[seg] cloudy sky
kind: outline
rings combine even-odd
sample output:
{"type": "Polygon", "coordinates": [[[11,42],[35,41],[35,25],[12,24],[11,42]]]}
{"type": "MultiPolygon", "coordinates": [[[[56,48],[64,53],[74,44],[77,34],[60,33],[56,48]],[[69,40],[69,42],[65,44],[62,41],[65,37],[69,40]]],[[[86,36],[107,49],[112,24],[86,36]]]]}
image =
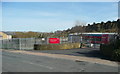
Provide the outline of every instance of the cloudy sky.
{"type": "Polygon", "coordinates": [[[118,3],[116,2],[2,2],[2,30],[5,31],[34,31],[45,32],[49,32],[58,30],[62,30],[70,28],[74,26],[75,21],[80,20],[78,21],[88,23],[99,22],[104,21],[105,22],[109,20],[111,20],[109,21],[117,20],[118,16],[118,3]]]}

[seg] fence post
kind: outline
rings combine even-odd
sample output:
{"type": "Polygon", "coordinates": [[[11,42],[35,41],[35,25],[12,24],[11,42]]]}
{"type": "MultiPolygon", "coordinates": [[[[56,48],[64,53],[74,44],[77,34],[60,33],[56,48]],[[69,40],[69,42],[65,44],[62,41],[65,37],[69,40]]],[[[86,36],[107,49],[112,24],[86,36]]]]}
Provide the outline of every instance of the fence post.
{"type": "Polygon", "coordinates": [[[49,38],[48,36],[46,42],[47,40],[47,44],[49,44],[49,38]]]}
{"type": "Polygon", "coordinates": [[[72,37],[73,38],[71,35],[71,44],[73,41],[72,37]]]}
{"type": "Polygon", "coordinates": [[[21,38],[19,38],[19,50],[21,50],[21,38]]]}
{"type": "Polygon", "coordinates": [[[62,44],[62,39],[63,38],[59,37],[60,41],[60,44],[62,44]]]}

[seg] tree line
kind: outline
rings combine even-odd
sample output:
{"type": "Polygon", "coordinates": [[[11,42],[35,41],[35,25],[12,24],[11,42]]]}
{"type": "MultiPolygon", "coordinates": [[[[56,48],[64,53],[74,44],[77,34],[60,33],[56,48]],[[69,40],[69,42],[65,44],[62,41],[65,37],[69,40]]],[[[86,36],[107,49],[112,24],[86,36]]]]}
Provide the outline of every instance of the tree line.
{"type": "Polygon", "coordinates": [[[72,33],[76,33],[80,32],[78,33],[85,32],[118,32],[118,31],[120,28],[120,19],[116,20],[118,21],[110,21],[98,23],[93,22],[95,23],[91,24],[86,25],[88,26],[84,26],[78,25],[80,26],[77,25],[71,28],[72,29],[67,29],[66,32],[72,33]]]}
{"type": "Polygon", "coordinates": [[[91,24],[86,25],[88,26],[83,25],[83,26],[77,22],[75,26],[66,30],[61,31],[49,32],[49,33],[35,32],[30,31],[28,32],[15,32],[15,35],[14,33],[13,38],[36,38],[51,37],[66,37],[71,33],[77,33],[92,32],[109,32],[107,33],[112,32],[118,32],[120,35],[120,19],[116,20],[118,21],[110,21],[98,23],[93,22],[95,23],[91,24]]]}

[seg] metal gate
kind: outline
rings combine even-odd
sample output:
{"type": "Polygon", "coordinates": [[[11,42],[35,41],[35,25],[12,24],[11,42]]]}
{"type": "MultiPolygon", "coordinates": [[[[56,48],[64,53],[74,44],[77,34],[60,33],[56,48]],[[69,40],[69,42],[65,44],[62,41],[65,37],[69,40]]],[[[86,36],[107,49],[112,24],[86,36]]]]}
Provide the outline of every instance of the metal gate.
{"type": "Polygon", "coordinates": [[[2,44],[2,49],[16,49],[20,50],[27,49],[25,50],[29,49],[30,50],[34,48],[35,40],[34,38],[12,38],[14,39],[9,39],[1,40],[2,44]]]}

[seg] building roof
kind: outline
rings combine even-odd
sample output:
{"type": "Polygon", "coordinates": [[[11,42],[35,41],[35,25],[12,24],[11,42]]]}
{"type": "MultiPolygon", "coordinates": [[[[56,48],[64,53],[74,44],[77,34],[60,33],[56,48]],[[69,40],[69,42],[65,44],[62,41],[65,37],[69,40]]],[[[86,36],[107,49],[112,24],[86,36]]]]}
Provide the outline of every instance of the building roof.
{"type": "Polygon", "coordinates": [[[8,35],[14,35],[14,33],[12,32],[2,32],[8,35]]]}
{"type": "MultiPolygon", "coordinates": [[[[116,33],[83,33],[81,34],[101,34],[99,35],[106,34],[113,35],[114,34],[118,34],[116,33]]],[[[72,33],[74,34],[68,34],[71,35],[80,35],[81,33],[72,33]]]]}

